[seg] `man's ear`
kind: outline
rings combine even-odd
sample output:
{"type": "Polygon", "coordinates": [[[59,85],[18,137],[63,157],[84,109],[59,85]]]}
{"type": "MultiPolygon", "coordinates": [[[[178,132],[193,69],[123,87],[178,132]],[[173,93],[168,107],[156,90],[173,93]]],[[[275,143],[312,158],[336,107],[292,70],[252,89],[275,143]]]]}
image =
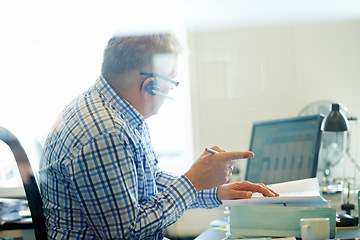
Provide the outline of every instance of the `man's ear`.
{"type": "Polygon", "coordinates": [[[160,89],[158,85],[153,77],[148,77],[150,78],[145,79],[142,84],[141,87],[140,92],[141,90],[141,95],[146,98],[150,96],[151,95],[157,95],[152,91],[155,90],[159,91],[160,89]]]}

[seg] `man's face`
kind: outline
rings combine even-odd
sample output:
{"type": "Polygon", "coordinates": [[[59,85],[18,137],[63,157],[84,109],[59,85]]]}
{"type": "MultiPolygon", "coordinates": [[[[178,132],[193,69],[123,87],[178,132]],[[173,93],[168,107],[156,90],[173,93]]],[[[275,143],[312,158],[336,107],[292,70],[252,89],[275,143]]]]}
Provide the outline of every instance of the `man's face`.
{"type": "MultiPolygon", "coordinates": [[[[168,95],[170,92],[175,86],[175,85],[158,77],[157,80],[158,85],[160,89],[160,92],[165,95],[168,95]]],[[[158,95],[153,96],[153,115],[157,113],[162,105],[163,105],[166,99],[165,97],[157,94],[158,95]]],[[[164,76],[170,79],[174,79],[176,76],[176,69],[174,69],[171,74],[166,75],[164,76]]]]}
{"type": "MultiPolygon", "coordinates": [[[[169,79],[174,79],[177,75],[177,60],[175,56],[173,55],[167,55],[163,56],[159,56],[158,58],[154,58],[156,59],[154,66],[154,72],[152,73],[159,74],[160,76],[160,77],[156,77],[156,80],[162,94],[166,95],[170,94],[169,93],[175,86],[174,84],[168,81],[161,77],[162,75],[163,76],[169,79]]],[[[152,115],[156,114],[159,110],[162,105],[163,105],[166,98],[163,96],[159,95],[155,95],[151,98],[151,106],[152,110],[151,111],[152,115]]]]}

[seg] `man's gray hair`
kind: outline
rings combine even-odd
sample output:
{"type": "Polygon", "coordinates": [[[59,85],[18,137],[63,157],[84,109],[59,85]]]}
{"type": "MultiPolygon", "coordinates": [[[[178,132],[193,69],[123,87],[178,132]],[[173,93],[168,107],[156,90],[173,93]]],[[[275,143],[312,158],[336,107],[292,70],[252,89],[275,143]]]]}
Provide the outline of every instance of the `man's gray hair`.
{"type": "Polygon", "coordinates": [[[115,36],[110,39],[104,51],[101,73],[104,78],[111,84],[122,87],[126,87],[131,82],[119,82],[120,79],[127,79],[130,73],[136,71],[140,72],[145,71],[153,71],[153,61],[156,56],[163,54],[172,54],[176,56],[182,51],[182,47],[174,34],[166,33],[160,33],[158,34],[141,35],[131,36],[115,36]]]}

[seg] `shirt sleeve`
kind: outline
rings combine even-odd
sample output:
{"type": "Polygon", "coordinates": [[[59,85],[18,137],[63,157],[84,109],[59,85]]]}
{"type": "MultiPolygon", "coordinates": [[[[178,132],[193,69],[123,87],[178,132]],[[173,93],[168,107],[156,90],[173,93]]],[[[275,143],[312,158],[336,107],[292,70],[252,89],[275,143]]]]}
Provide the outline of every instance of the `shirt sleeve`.
{"type": "Polygon", "coordinates": [[[222,202],[218,200],[216,192],[217,192],[217,188],[213,188],[215,189],[203,190],[198,193],[198,195],[197,202],[191,205],[191,208],[204,208],[209,209],[218,207],[223,204],[222,203],[222,202]]]}
{"type": "MultiPolygon", "coordinates": [[[[213,189],[200,191],[197,195],[196,201],[189,207],[192,208],[203,208],[208,209],[218,207],[223,203],[217,199],[217,188],[213,189]]],[[[171,175],[164,172],[159,172],[157,176],[157,180],[156,180],[159,191],[162,191],[167,188],[167,186],[171,184],[177,177],[171,175]]],[[[195,188],[189,180],[190,184],[194,191],[196,191],[195,188]]]]}
{"type": "Polygon", "coordinates": [[[66,167],[68,172],[71,186],[74,195],[78,200],[81,210],[84,214],[87,221],[98,237],[102,239],[138,239],[153,235],[176,221],[183,213],[196,199],[197,195],[195,190],[190,181],[184,176],[173,178],[168,183],[168,187],[157,194],[144,200],[140,203],[138,197],[136,164],[133,159],[137,156],[130,142],[125,141],[116,135],[108,134],[96,138],[84,146],[76,154],[66,167]]]}

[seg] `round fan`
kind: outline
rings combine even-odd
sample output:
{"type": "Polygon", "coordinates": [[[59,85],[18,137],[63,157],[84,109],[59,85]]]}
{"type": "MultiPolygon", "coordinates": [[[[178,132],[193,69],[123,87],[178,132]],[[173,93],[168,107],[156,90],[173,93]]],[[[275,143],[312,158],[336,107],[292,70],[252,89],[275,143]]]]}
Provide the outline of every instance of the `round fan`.
{"type": "Polygon", "coordinates": [[[334,103],[334,101],[324,100],[318,100],[320,101],[313,102],[307,105],[302,109],[300,111],[298,115],[299,116],[305,116],[321,114],[325,116],[326,115],[329,113],[331,109],[330,108],[332,103],[334,103]]]}

